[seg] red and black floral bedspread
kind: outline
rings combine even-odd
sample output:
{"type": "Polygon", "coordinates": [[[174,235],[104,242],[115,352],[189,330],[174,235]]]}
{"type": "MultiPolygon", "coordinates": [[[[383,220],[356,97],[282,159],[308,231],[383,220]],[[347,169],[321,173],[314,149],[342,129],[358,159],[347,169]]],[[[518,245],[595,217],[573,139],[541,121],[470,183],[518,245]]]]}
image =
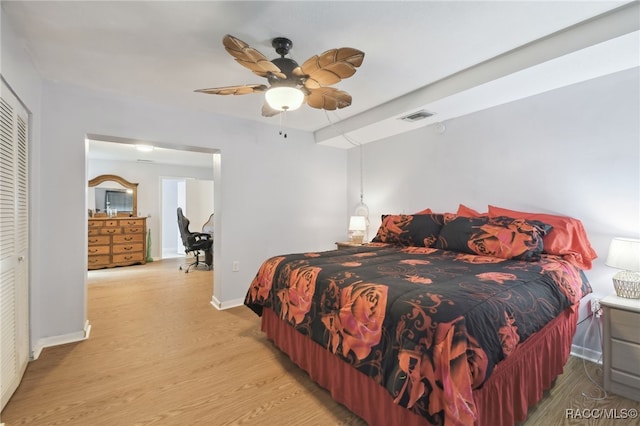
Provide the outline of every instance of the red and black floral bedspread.
{"type": "Polygon", "coordinates": [[[583,272],[557,256],[545,256],[538,262],[507,260],[421,247],[397,247],[381,244],[344,250],[276,256],[264,262],[248,290],[245,304],[260,316],[264,307],[270,308],[282,319],[386,388],[396,403],[409,408],[434,424],[452,423],[467,424],[474,422],[475,412],[472,390],[482,385],[498,362],[511,354],[517,346],[568,307],[574,305],[591,289],[583,272]]]}

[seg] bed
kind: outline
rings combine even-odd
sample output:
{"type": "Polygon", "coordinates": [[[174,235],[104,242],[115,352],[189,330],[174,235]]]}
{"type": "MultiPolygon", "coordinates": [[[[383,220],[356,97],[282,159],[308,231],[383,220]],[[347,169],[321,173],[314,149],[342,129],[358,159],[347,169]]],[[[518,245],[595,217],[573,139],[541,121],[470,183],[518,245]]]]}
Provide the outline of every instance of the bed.
{"type": "Polygon", "coordinates": [[[596,252],[553,253],[544,250],[545,238],[567,230],[537,219],[498,215],[471,216],[424,213],[412,215],[385,215],[373,242],[357,248],[276,256],[264,261],[246,294],[245,305],[262,317],[262,331],[316,382],[330,391],[333,397],[372,425],[400,424],[405,425],[511,425],[526,418],[527,407],[539,401],[567,362],[575,330],[580,299],[592,290],[583,271],[596,252]]]}

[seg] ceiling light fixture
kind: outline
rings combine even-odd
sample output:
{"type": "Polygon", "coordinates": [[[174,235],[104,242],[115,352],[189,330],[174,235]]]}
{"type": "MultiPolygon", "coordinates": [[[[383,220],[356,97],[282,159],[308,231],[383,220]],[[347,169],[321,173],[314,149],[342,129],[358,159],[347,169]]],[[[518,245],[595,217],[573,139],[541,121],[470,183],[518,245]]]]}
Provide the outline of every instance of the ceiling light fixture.
{"type": "Polygon", "coordinates": [[[301,65],[287,56],[294,43],[286,37],[277,37],[272,40],[272,46],[280,56],[270,61],[264,55],[241,40],[226,34],[223,38],[224,49],[241,65],[247,68],[260,77],[267,78],[269,85],[261,84],[251,84],[203,89],[196,90],[196,92],[220,95],[244,95],[254,93],[265,93],[265,102],[262,107],[262,116],[271,117],[283,112],[296,110],[304,103],[315,109],[333,110],[348,107],[352,101],[351,95],[346,92],[330,86],[352,76],[363,61],[364,53],[357,49],[347,47],[331,49],[319,55],[314,55],[301,65]]]}
{"type": "Polygon", "coordinates": [[[135,146],[138,151],[143,152],[151,152],[154,150],[154,146],[150,145],[136,144],[135,146]]]}
{"type": "Polygon", "coordinates": [[[265,99],[271,108],[278,111],[292,111],[298,109],[302,104],[304,100],[304,95],[302,91],[295,87],[285,86],[276,86],[269,89],[265,92],[265,99]]]}

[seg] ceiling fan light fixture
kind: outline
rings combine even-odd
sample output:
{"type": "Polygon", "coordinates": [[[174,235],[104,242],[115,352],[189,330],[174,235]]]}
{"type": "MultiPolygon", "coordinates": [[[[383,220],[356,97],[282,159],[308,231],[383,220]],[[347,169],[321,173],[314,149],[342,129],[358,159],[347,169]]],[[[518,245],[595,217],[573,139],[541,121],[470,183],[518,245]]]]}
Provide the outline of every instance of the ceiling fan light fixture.
{"type": "Polygon", "coordinates": [[[290,111],[298,109],[302,104],[304,100],[304,93],[298,88],[286,86],[278,86],[268,89],[265,93],[265,98],[270,107],[279,111],[290,111]]]}

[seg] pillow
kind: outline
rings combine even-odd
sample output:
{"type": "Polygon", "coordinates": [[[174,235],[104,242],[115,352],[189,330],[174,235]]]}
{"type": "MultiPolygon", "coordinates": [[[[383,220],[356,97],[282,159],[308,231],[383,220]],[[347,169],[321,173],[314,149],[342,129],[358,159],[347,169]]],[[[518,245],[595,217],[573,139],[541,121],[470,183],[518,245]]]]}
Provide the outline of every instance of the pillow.
{"type": "Polygon", "coordinates": [[[431,214],[433,213],[431,209],[429,208],[427,208],[418,212],[414,213],[414,215],[423,214],[431,214]]]}
{"type": "Polygon", "coordinates": [[[459,204],[459,206],[456,214],[457,216],[472,217],[476,217],[487,216],[487,213],[480,213],[473,209],[462,204],[459,204]]]}
{"type": "Polygon", "coordinates": [[[443,226],[436,244],[436,248],[500,258],[533,261],[538,261],[543,250],[543,237],[552,227],[539,221],[531,221],[506,217],[498,217],[494,218],[482,217],[471,218],[459,216],[443,226]]]}
{"type": "Polygon", "coordinates": [[[443,225],[443,215],[437,214],[417,214],[413,215],[382,215],[382,222],[372,242],[379,242],[393,244],[403,246],[432,247],[436,241],[443,225]]]}
{"type": "Polygon", "coordinates": [[[544,238],[544,253],[561,256],[567,261],[580,268],[586,270],[591,269],[593,260],[597,258],[597,254],[590,244],[585,230],[581,221],[577,219],[569,217],[549,214],[537,213],[529,213],[511,210],[489,205],[488,212],[490,217],[505,216],[530,220],[538,220],[553,226],[553,228],[544,238]]]}

